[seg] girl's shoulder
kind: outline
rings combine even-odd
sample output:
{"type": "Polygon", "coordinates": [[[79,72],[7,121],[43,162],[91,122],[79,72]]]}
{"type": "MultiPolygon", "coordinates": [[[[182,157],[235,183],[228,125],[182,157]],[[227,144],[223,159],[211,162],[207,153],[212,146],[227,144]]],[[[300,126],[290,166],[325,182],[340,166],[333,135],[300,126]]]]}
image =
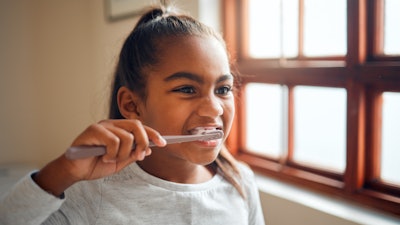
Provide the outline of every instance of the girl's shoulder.
{"type": "Polygon", "coordinates": [[[254,173],[253,171],[248,164],[244,163],[246,162],[239,161],[238,164],[237,164],[240,171],[243,176],[247,176],[254,177],[254,173]]]}
{"type": "Polygon", "coordinates": [[[247,194],[253,193],[254,191],[258,189],[257,186],[255,175],[255,174],[248,164],[239,161],[237,166],[239,170],[240,174],[240,179],[243,186],[246,190],[247,194]]]}
{"type": "Polygon", "coordinates": [[[241,161],[240,160],[237,164],[237,168],[239,169],[240,176],[243,182],[253,184],[255,183],[255,176],[254,172],[250,167],[249,165],[241,161]]]}

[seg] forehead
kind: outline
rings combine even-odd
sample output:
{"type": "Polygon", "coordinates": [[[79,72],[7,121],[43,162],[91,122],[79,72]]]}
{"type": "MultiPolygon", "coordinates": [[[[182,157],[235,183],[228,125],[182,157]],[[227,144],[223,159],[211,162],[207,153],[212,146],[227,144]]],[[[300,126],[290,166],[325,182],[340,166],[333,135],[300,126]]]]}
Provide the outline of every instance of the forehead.
{"type": "Polygon", "coordinates": [[[191,71],[200,74],[207,73],[226,74],[230,73],[229,62],[226,50],[219,40],[213,37],[185,36],[180,37],[175,37],[167,38],[160,43],[161,50],[158,55],[158,62],[154,70],[163,70],[161,72],[169,74],[179,71],[191,71]]]}

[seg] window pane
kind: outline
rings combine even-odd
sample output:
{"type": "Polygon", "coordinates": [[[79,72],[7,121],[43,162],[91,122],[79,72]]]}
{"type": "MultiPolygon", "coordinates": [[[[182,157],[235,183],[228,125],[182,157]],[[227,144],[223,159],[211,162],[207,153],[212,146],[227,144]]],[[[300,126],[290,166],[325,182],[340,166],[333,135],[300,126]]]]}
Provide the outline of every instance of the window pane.
{"type": "Polygon", "coordinates": [[[284,142],[286,143],[283,133],[284,123],[284,114],[285,88],[280,85],[254,83],[246,84],[246,135],[246,147],[251,151],[273,157],[278,158],[282,154],[284,147],[284,142]]]}
{"type": "Polygon", "coordinates": [[[386,181],[394,183],[400,184],[400,178],[399,174],[400,168],[400,119],[400,93],[388,92],[383,93],[382,120],[382,131],[381,166],[381,178],[386,181]]]}
{"type": "Polygon", "coordinates": [[[249,13],[248,11],[249,19],[249,56],[256,58],[271,58],[290,57],[296,57],[298,53],[298,0],[267,1],[263,0],[249,0],[249,13]]]}
{"type": "Polygon", "coordinates": [[[283,0],[282,5],[282,29],[283,53],[282,57],[286,58],[297,57],[298,55],[298,38],[299,32],[298,27],[299,19],[299,9],[298,0],[283,0]]]}
{"type": "Polygon", "coordinates": [[[304,86],[297,86],[294,90],[294,160],[300,163],[341,172],[345,170],[346,154],[346,91],[342,88],[332,88],[304,86]]]}
{"type": "Polygon", "coordinates": [[[385,0],[384,15],[384,54],[391,55],[400,55],[400,28],[399,24],[400,20],[400,0],[385,0]]]}
{"type": "Polygon", "coordinates": [[[304,0],[304,55],[309,56],[342,56],[346,54],[347,49],[346,34],[347,36],[346,13],[347,9],[346,0],[323,0],[325,1],[317,0],[304,0]]]}

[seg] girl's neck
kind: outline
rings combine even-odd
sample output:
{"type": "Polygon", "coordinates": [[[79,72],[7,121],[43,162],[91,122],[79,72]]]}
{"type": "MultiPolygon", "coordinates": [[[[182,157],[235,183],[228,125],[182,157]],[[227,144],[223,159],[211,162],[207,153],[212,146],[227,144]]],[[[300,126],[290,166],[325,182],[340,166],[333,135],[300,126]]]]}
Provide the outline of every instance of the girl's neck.
{"type": "Polygon", "coordinates": [[[194,184],[203,183],[212,179],[216,172],[212,166],[208,165],[207,166],[199,165],[183,160],[175,158],[176,159],[165,159],[164,157],[160,157],[157,153],[153,151],[153,154],[147,157],[142,161],[138,161],[137,163],[142,169],[148,173],[161,179],[177,183],[194,184]]]}

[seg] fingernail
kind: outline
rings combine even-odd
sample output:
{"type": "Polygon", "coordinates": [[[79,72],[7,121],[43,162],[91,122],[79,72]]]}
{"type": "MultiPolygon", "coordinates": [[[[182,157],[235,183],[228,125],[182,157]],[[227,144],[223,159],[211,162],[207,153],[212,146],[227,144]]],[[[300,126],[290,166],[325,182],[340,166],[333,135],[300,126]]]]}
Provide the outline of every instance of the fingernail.
{"type": "Polygon", "coordinates": [[[163,146],[167,144],[166,140],[161,136],[158,137],[160,138],[158,138],[161,144],[162,146],[163,144],[163,146]]]}
{"type": "Polygon", "coordinates": [[[144,152],[146,153],[145,156],[149,156],[152,152],[150,148],[149,148],[144,152]]]}
{"type": "Polygon", "coordinates": [[[146,156],[146,150],[144,151],[142,151],[141,158],[142,161],[146,156]]]}

